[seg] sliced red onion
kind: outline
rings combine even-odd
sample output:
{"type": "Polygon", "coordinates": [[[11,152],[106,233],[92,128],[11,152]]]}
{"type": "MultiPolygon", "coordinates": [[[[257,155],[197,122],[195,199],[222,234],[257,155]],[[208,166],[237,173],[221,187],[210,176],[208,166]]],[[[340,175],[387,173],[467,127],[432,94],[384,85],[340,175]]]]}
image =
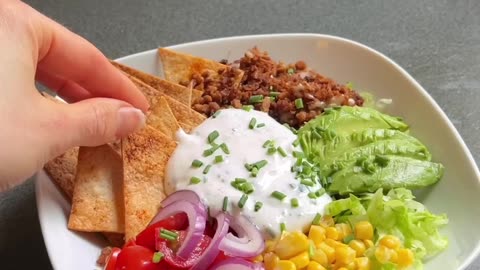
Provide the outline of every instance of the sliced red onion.
{"type": "Polygon", "coordinates": [[[212,263],[220,252],[219,247],[220,242],[224,239],[225,236],[228,232],[230,221],[230,217],[221,211],[215,218],[217,223],[217,227],[214,235],[207,249],[203,253],[201,257],[196,262],[194,266],[189,269],[191,270],[206,270],[212,263]]]}
{"type": "Polygon", "coordinates": [[[177,251],[177,256],[184,258],[188,258],[189,254],[195,249],[202,238],[205,228],[207,214],[203,205],[204,204],[194,204],[190,202],[184,201],[177,201],[172,203],[171,203],[160,210],[156,217],[155,216],[152,222],[153,223],[157,222],[155,221],[163,220],[175,214],[183,212],[187,214],[189,224],[186,236],[184,241],[177,251]]]}
{"type": "MultiPolygon", "coordinates": [[[[161,202],[162,207],[165,207],[170,204],[174,202],[181,201],[187,201],[195,205],[202,203],[198,195],[194,191],[188,190],[180,190],[171,194],[165,199],[161,202]]],[[[203,202],[202,205],[203,207],[203,202]]]]}
{"type": "Polygon", "coordinates": [[[230,258],[225,260],[224,260],[214,265],[209,269],[212,270],[264,270],[263,264],[259,263],[254,263],[243,259],[237,258],[230,258]]]}
{"type": "Polygon", "coordinates": [[[260,254],[264,249],[264,243],[263,238],[261,233],[255,225],[250,222],[247,218],[242,215],[239,215],[232,218],[230,223],[230,227],[235,231],[238,237],[230,233],[225,236],[224,240],[220,244],[219,249],[225,252],[225,254],[237,257],[250,258],[254,257],[260,254]]]}

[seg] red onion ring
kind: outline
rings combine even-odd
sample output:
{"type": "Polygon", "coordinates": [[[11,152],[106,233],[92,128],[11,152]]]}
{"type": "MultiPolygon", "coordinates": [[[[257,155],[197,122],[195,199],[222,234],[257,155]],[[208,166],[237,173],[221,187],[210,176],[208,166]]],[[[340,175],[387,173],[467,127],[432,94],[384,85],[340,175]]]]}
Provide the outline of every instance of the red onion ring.
{"type": "Polygon", "coordinates": [[[204,207],[205,207],[203,203],[202,204],[198,194],[190,190],[180,190],[171,194],[161,202],[162,207],[165,207],[172,203],[176,202],[177,201],[187,201],[195,205],[200,204],[204,207]]]}
{"type": "Polygon", "coordinates": [[[221,241],[223,240],[229,229],[230,217],[225,214],[221,212],[215,218],[217,223],[217,227],[214,236],[211,241],[208,247],[203,253],[201,257],[199,257],[194,266],[189,269],[191,270],[206,270],[212,263],[218,255],[220,251],[218,247],[221,241]]]}
{"type": "Polygon", "coordinates": [[[259,263],[255,263],[238,258],[229,258],[214,265],[210,268],[208,269],[213,270],[264,270],[263,264],[259,263]]]}
{"type": "Polygon", "coordinates": [[[195,249],[202,238],[205,229],[206,219],[207,214],[203,205],[204,204],[198,204],[196,205],[186,201],[177,201],[170,204],[161,209],[160,209],[159,213],[155,216],[152,222],[153,224],[157,221],[165,219],[175,214],[183,212],[187,214],[189,224],[184,242],[177,251],[177,256],[184,258],[188,258],[189,254],[195,249]]]}
{"type": "Polygon", "coordinates": [[[237,233],[238,237],[230,233],[226,235],[223,240],[219,245],[219,249],[223,251],[227,254],[237,257],[250,258],[254,257],[260,254],[264,249],[264,243],[263,238],[261,233],[255,225],[250,222],[247,218],[242,215],[238,215],[231,219],[230,226],[233,230],[237,233]]]}

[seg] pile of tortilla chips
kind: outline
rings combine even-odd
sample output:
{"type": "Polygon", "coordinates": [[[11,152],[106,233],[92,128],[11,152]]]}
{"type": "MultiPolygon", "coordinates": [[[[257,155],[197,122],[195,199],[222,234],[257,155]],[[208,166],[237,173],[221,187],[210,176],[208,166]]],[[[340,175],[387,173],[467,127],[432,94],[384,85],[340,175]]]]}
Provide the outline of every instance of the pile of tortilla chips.
{"type": "Polygon", "coordinates": [[[206,117],[191,109],[192,100],[202,95],[201,91],[178,85],[182,81],[190,81],[194,73],[200,73],[206,70],[216,72],[226,67],[218,62],[160,48],[159,54],[166,80],[160,78],[112,61],[112,64],[128,76],[145,96],[150,104],[150,108],[147,114],[147,127],[123,139],[120,144],[115,143],[96,147],[83,147],[71,149],[45,165],[45,169],[51,178],[71,201],[72,205],[68,225],[69,229],[78,231],[103,233],[113,245],[120,245],[125,241],[133,238],[146,227],[159,210],[161,201],[165,198],[164,183],[166,166],[169,158],[176,147],[175,134],[180,129],[189,132],[204,121],[206,117]]]}

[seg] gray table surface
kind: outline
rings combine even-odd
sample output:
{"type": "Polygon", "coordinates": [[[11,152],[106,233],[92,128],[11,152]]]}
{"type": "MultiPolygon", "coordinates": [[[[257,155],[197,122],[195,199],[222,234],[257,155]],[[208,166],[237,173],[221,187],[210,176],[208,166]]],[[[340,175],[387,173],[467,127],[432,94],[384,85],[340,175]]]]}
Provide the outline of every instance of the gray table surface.
{"type": "MultiPolygon", "coordinates": [[[[355,40],[372,47],[389,56],[402,66],[422,84],[448,115],[463,137],[478,163],[480,159],[480,144],[478,140],[480,123],[480,1],[391,0],[361,1],[297,1],[293,0],[235,1],[183,1],[145,0],[141,1],[95,0],[77,1],[27,0],[32,6],[88,39],[97,46],[109,57],[114,58],[165,45],[225,36],[268,33],[305,32],[332,34],[355,40]]],[[[0,195],[0,269],[51,269],[38,221],[33,182],[29,180],[24,184],[0,195]]],[[[478,260],[467,269],[480,269],[480,260],[478,260]]]]}

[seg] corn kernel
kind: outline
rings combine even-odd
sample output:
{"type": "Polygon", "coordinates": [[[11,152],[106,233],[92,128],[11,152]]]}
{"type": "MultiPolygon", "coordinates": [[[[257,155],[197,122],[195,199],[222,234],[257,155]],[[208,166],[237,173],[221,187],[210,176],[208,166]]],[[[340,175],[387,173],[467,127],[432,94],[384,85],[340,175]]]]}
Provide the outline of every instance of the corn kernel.
{"type": "MultiPolygon", "coordinates": [[[[325,252],[325,251],[319,248],[320,249],[316,249],[311,259],[312,260],[322,265],[322,266],[326,266],[328,265],[330,261],[325,252]]],[[[334,252],[333,255],[331,256],[334,256],[334,252]]],[[[335,251],[333,250],[332,250],[333,252],[335,251]]]]}
{"type": "Polygon", "coordinates": [[[343,240],[346,237],[352,233],[351,226],[345,223],[339,223],[335,225],[336,228],[339,233],[339,240],[343,240]]]}
{"type": "Polygon", "coordinates": [[[353,262],[355,262],[354,261],[356,254],[355,250],[347,246],[345,247],[337,247],[335,250],[335,254],[336,262],[341,264],[343,265],[347,265],[353,262]]]}
{"type": "Polygon", "coordinates": [[[274,252],[271,252],[264,254],[264,265],[266,270],[273,270],[277,264],[279,260],[278,256],[273,253],[274,252]]]}
{"type": "Polygon", "coordinates": [[[325,254],[327,256],[328,262],[328,263],[332,263],[334,261],[335,257],[335,249],[332,247],[328,245],[324,242],[318,246],[318,249],[322,250],[325,254]]]}
{"type": "Polygon", "coordinates": [[[310,228],[308,236],[310,239],[314,241],[315,245],[318,245],[326,239],[326,230],[324,227],[315,225],[312,225],[310,228]]]}
{"type": "Polygon", "coordinates": [[[339,233],[335,227],[327,227],[326,230],[326,238],[328,239],[339,240],[339,233]]]}
{"type": "Polygon", "coordinates": [[[395,236],[391,235],[384,235],[380,240],[380,244],[392,249],[396,250],[400,247],[401,243],[399,238],[395,236]]]}
{"type": "Polygon", "coordinates": [[[368,257],[359,257],[354,259],[356,267],[357,270],[370,270],[371,266],[371,265],[370,261],[368,257]]]}
{"type": "Polygon", "coordinates": [[[355,224],[355,237],[358,239],[365,240],[369,240],[373,239],[373,227],[371,223],[367,221],[361,221],[355,224]]]}
{"type": "Polygon", "coordinates": [[[265,252],[272,252],[274,249],[277,243],[277,240],[268,240],[266,241],[265,242],[265,252]]]}
{"type": "Polygon", "coordinates": [[[307,269],[308,270],[326,270],[326,268],[317,262],[313,261],[312,261],[308,264],[307,269]]]}
{"type": "Polygon", "coordinates": [[[368,249],[374,246],[374,244],[372,240],[363,240],[364,245],[365,243],[366,249],[368,249]]]}
{"type": "Polygon", "coordinates": [[[354,250],[355,250],[357,258],[358,257],[363,256],[366,250],[366,246],[362,241],[358,240],[352,240],[351,242],[350,240],[349,247],[351,248],[354,250]]]}
{"type": "Polygon", "coordinates": [[[296,267],[294,263],[288,260],[280,260],[276,265],[274,268],[274,270],[296,270],[296,267]]]}
{"type": "Polygon", "coordinates": [[[307,250],[309,246],[309,242],[307,236],[301,232],[297,231],[298,232],[287,232],[283,234],[281,238],[275,246],[274,251],[280,259],[288,259],[302,252],[307,250]]]}
{"type": "Polygon", "coordinates": [[[324,242],[328,245],[332,247],[333,248],[342,247],[347,246],[347,245],[339,241],[336,241],[332,239],[328,239],[328,237],[324,242]]]}
{"type": "Polygon", "coordinates": [[[307,251],[305,251],[289,259],[291,261],[295,264],[296,268],[299,269],[306,267],[310,261],[309,254],[307,251]]]}
{"type": "Polygon", "coordinates": [[[414,262],[414,256],[413,252],[409,249],[408,249],[403,248],[398,250],[398,257],[397,264],[402,267],[406,267],[411,266],[414,262]]]}
{"type": "Polygon", "coordinates": [[[395,263],[398,259],[398,255],[396,251],[392,249],[386,247],[382,245],[380,245],[376,248],[375,252],[375,256],[379,262],[383,264],[389,262],[393,262],[395,263]]]}
{"type": "Polygon", "coordinates": [[[263,256],[264,255],[260,254],[254,258],[253,259],[254,262],[263,262],[263,256]]]}
{"type": "Polygon", "coordinates": [[[323,216],[320,222],[320,226],[321,225],[324,227],[330,227],[335,225],[335,222],[332,216],[324,215],[326,216],[323,216]]]}
{"type": "Polygon", "coordinates": [[[337,268],[337,270],[350,270],[348,268],[344,267],[339,267],[341,268],[337,268]]]}

